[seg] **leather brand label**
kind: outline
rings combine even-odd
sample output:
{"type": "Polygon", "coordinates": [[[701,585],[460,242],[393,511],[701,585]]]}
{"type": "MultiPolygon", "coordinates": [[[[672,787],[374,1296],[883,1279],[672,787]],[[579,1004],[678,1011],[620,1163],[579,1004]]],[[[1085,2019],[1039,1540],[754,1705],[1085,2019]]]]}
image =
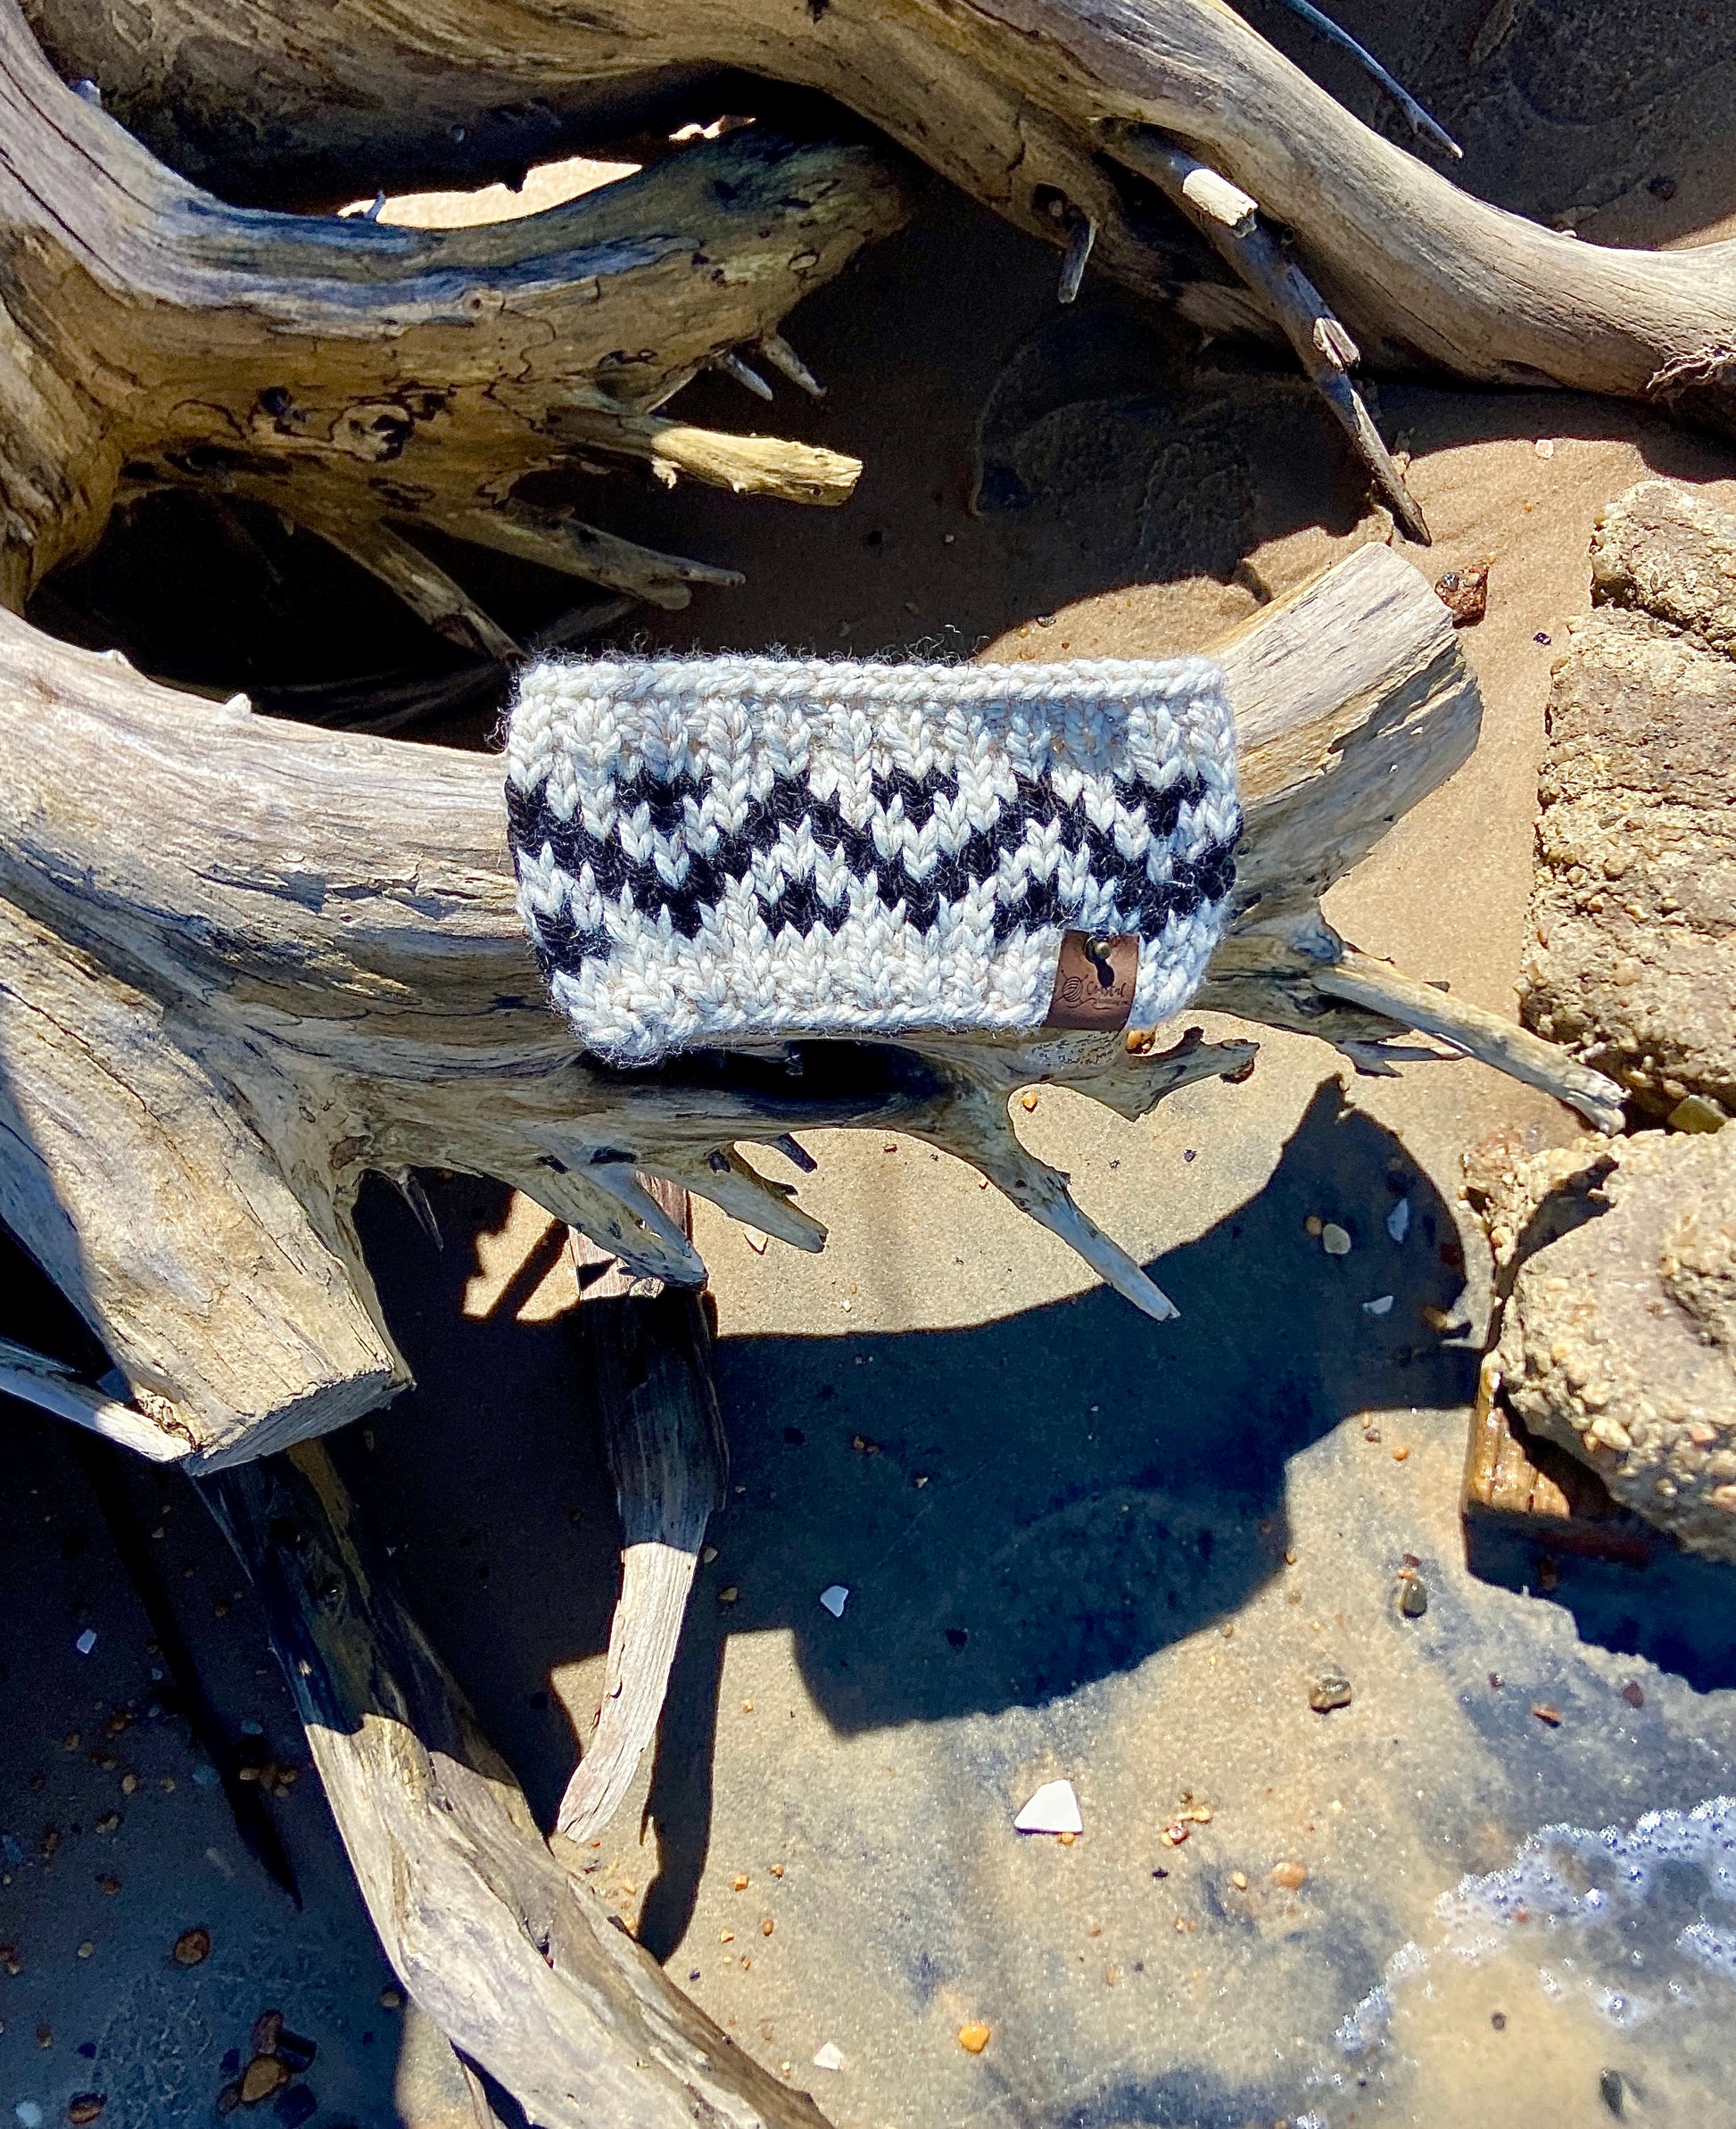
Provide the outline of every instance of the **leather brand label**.
{"type": "Polygon", "coordinates": [[[1046,1029],[1112,1031],[1125,1028],[1133,1007],[1139,957],[1139,940],[1134,934],[1101,937],[1071,930],[1062,935],[1050,1008],[1044,1024],[1046,1029]]]}

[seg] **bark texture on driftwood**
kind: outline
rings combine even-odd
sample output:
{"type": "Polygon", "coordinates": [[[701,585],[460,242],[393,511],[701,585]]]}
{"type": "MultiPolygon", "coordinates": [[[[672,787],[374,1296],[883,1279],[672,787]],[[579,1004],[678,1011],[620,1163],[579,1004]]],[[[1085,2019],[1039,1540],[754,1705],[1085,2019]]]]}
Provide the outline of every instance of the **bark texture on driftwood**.
{"type": "MultiPolygon", "coordinates": [[[[359,1253],[350,1213],[362,1173],[443,1166],[508,1182],[642,1275],[696,1286],[705,1271],[683,1232],[635,1180],[635,1169],[680,1183],[797,1247],[819,1247],[824,1231],[736,1149],[814,1125],[898,1128],[969,1160],[1139,1305],[1161,1316],[1169,1304],[1012,1132],[1006,1097],[1032,1080],[1067,1081],[1132,1117],[1181,1083],[1250,1064],[1252,1046],[1080,1036],[998,1041],[935,1038],[909,1052],[821,1045],[807,1075],[683,1061],[655,1073],[614,1074],[581,1060],[544,998],[513,901],[498,762],[401,742],[335,735],[201,702],[143,680],[119,659],[71,650],[0,615],[0,1214],[79,1307],[130,1379],[144,1415],[205,1469],[325,1431],[387,1396],[406,1379],[359,1253]]],[[[1362,550],[1221,650],[1241,727],[1244,832],[1236,924],[1212,964],[1202,1004],[1319,1034],[1378,1066],[1380,1041],[1420,1023],[1608,1119],[1619,1114],[1610,1084],[1537,1039],[1347,952],[1319,915],[1318,896],[1471,752],[1481,707],[1444,609],[1411,567],[1381,547],[1362,550]]]]}
{"type": "Polygon", "coordinates": [[[814,2101],[765,2073],[689,2000],[550,1850],[511,1772],[478,1730],[472,1711],[410,1615],[322,1448],[309,1445],[206,1481],[206,1496],[255,1586],[334,1814],[385,1952],[409,1992],[459,2050],[496,2077],[541,2129],[691,2129],[696,2118],[750,2129],[826,2129],[814,2101]]]}
{"type": "Polygon", "coordinates": [[[1555,675],[1549,710],[1550,738],[1539,783],[1538,862],[1521,982],[1521,1013],[1527,1024],[1620,1081],[1652,1118],[1672,1116],[1686,1101],[1703,1125],[1736,1114],[1736,521],[1688,492],[1655,481],[1633,489],[1605,512],[1592,548],[1593,611],[1578,623],[1555,675]]]}
{"type": "Polygon", "coordinates": [[[711,434],[655,411],[702,366],[774,336],[789,308],[909,211],[911,181],[895,156],[864,145],[797,145],[757,128],[697,145],[633,178],[522,220],[446,231],[236,210],[198,190],[156,162],[115,120],[55,78],[12,0],[0,0],[0,604],[17,609],[51,568],[89,550],[118,498],[169,484],[263,501],[351,554],[459,644],[499,658],[512,642],[406,534],[432,529],[671,606],[718,571],[647,551],[519,499],[523,480],[587,453],[648,461],[657,472],[807,502],[841,502],[859,468],[839,454],[771,438],[711,434]]]}
{"type": "MultiPolygon", "coordinates": [[[[433,142],[472,152],[490,171],[534,160],[546,115],[569,112],[576,129],[599,142],[667,118],[671,96],[740,109],[742,73],[820,89],[858,112],[950,180],[1032,234],[1062,244],[1083,217],[1095,228],[1093,263],[1132,288],[1170,296],[1197,266],[1178,258],[1178,230],[1116,164],[1106,124],[1156,128],[1239,186],[1295,236],[1304,269],[1373,364],[1438,369],[1478,381],[1657,396],[1728,430],[1736,419],[1736,243],[1656,254],[1586,244],[1486,204],[1356,120],[1219,0],[625,0],[606,11],[550,12],[515,0],[435,0],[409,23],[384,0],[312,17],[293,0],[165,0],[140,21],[94,0],[31,0],[31,19],[68,79],[85,75],[166,155],[196,171],[253,172],[258,184],[290,179],[332,198],[428,165],[433,142]],[[703,91],[695,79],[723,69],[739,76],[703,91]]],[[[1243,289],[1189,278],[1182,306],[1212,331],[1277,322],[1243,289]]]]}

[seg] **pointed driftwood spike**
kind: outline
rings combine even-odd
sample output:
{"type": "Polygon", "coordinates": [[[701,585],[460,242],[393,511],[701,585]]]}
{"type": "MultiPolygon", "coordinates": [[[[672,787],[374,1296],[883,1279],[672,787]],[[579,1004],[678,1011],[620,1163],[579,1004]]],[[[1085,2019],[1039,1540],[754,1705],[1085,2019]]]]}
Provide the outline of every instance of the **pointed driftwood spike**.
{"type": "MultiPolygon", "coordinates": [[[[450,642],[498,661],[515,661],[521,654],[519,644],[443,569],[434,563],[409,541],[385,524],[357,513],[329,512],[310,503],[298,503],[297,513],[302,522],[377,578],[401,599],[418,617],[450,642]]],[[[263,500],[279,493],[273,482],[260,481],[258,489],[263,500]]],[[[244,476],[234,478],[233,492],[245,493],[251,485],[244,476]]]]}
{"type": "Polygon", "coordinates": [[[918,1127],[914,1135],[955,1154],[983,1175],[1021,1210],[1062,1239],[1117,1291],[1155,1321],[1161,1321],[1179,1315],[1178,1308],[1122,1248],[1093,1222],[1071,1197],[1065,1177],[1029,1153],[1012,1129],[1003,1093],[961,1083],[955,1093],[938,1104],[938,1117],[918,1127]]]}
{"type": "Polygon", "coordinates": [[[600,1247],[621,1259],[637,1276],[657,1278],[678,1286],[703,1287],[707,1276],[705,1263],[688,1238],[643,1188],[630,1160],[596,1161],[556,1180],[556,1189],[536,1181],[522,1185],[550,1210],[582,1230],[600,1247]],[[576,1187],[569,1191],[558,1186],[569,1183],[576,1187]]]}
{"type": "Polygon", "coordinates": [[[823,1250],[828,1230],[790,1201],[794,1186],[773,1181],[759,1174],[730,1147],[718,1147],[703,1155],[693,1149],[645,1151],[642,1156],[648,1171],[682,1183],[695,1195],[702,1196],[734,1219],[757,1228],[807,1253],[823,1250]]]}
{"type": "Polygon", "coordinates": [[[792,1133],[786,1132],[765,1142],[781,1154],[802,1173],[809,1174],[818,1172],[819,1162],[801,1146],[792,1133]]]}
{"type": "Polygon", "coordinates": [[[792,346],[781,335],[772,333],[765,336],[759,344],[760,350],[768,362],[814,399],[821,399],[826,395],[826,390],[792,346]]]}
{"type": "Polygon", "coordinates": [[[1096,222],[1083,211],[1074,210],[1068,220],[1068,236],[1057,289],[1058,300],[1063,305],[1072,303],[1077,298],[1096,236],[1096,222]]]}
{"type": "Polygon", "coordinates": [[[769,402],[774,398],[773,390],[765,378],[732,350],[726,350],[715,357],[713,366],[733,379],[756,396],[769,402]]]}
{"type": "Polygon", "coordinates": [[[690,584],[738,586],[746,580],[739,571],[654,550],[556,510],[540,510],[519,502],[500,509],[459,509],[439,513],[442,529],[491,549],[622,592],[668,610],[678,610],[690,603],[690,584]]]}
{"type": "Polygon", "coordinates": [[[443,1251],[443,1238],[435,1212],[419,1177],[414,1170],[409,1168],[391,1172],[391,1179],[420,1226],[437,1249],[443,1251]]]}

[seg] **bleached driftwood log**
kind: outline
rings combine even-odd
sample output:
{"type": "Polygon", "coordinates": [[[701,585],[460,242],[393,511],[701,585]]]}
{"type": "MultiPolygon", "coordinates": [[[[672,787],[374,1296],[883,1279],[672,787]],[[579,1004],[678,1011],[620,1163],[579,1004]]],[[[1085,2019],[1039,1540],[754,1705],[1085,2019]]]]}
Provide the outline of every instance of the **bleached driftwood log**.
{"type": "Polygon", "coordinates": [[[30,17],[66,77],[90,76],[119,112],[181,168],[327,198],[471,161],[491,173],[536,160],[555,137],[607,140],[689,115],[755,108],[746,74],[820,89],[861,113],[952,182],[1035,236],[1065,245],[1083,218],[1094,227],[1093,264],[1130,287],[1169,297],[1211,331],[1274,326],[1261,297],[1202,277],[1199,253],[1118,159],[1114,127],[1155,128],[1236,185],[1294,236],[1295,255],[1372,365],[1442,370],[1474,381],[1661,397],[1728,431],[1736,418],[1736,243],[1655,254],[1588,244],[1491,206],[1355,120],[1219,0],[622,0],[606,10],[547,10],[517,0],[430,0],[410,26],[388,0],[312,13],[292,0],[162,0],[144,15],[119,13],[103,0],[29,0],[30,17]]]}
{"type": "Polygon", "coordinates": [[[499,2080],[540,2129],[691,2129],[696,2117],[748,2129],[826,2129],[813,2100],[767,2074],[699,2009],[550,1850],[510,1770],[481,1733],[472,1711],[404,1604],[387,1563],[369,1541],[323,1447],[309,1446],[206,1480],[206,1496],[255,1585],[326,1792],[383,1947],[407,1989],[457,2049],[499,2080]]]}
{"type": "MultiPolygon", "coordinates": [[[[204,1469],[326,1431],[389,1396],[407,1378],[382,1321],[350,1216],[361,1175],[442,1166],[506,1180],[642,1274],[692,1286],[705,1272],[689,1240],[641,1188],[636,1171],[669,1178],[799,1248],[820,1247],[824,1231],[737,1150],[809,1126],[904,1130],[971,1162],[1138,1305],[1161,1316],[1169,1304],[1012,1133],[1006,1097],[1032,1080],[1066,1081],[1132,1117],[1184,1082],[1248,1065],[1252,1046],[1068,1035],[1029,1041],[933,1039],[906,1053],[828,1045],[809,1073],[688,1060],[651,1073],[615,1074],[581,1059],[545,1000],[513,901],[499,764],[481,758],[270,721],[152,684],[115,658],[72,650],[0,613],[0,1214],[79,1307],[131,1380],[140,1411],[204,1469]]],[[[1319,915],[1319,895],[1472,751],[1481,706],[1444,609],[1420,575],[1384,547],[1366,548],[1260,620],[1220,652],[1238,708],[1246,830],[1239,857],[1238,914],[1200,1002],[1335,1040],[1366,1065],[1384,1037],[1423,1026],[1613,1122],[1616,1089],[1537,1038],[1349,953],[1319,915]]]]}

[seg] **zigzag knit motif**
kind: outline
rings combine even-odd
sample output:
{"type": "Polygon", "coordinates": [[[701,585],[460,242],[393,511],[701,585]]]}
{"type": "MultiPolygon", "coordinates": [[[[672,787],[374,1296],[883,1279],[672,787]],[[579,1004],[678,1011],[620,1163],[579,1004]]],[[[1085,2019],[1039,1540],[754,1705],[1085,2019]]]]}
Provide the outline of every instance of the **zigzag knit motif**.
{"type": "Polygon", "coordinates": [[[1202,977],[1225,920],[1238,834],[1233,720],[1219,670],[1206,660],[945,667],[722,657],[695,660],[543,661],[522,675],[511,714],[505,795],[521,910],[552,994],[585,1048],[617,1063],[650,1063],[676,1048],[753,1040],[1040,1026],[1048,1010],[1062,932],[1137,934],[1142,942],[1132,1018],[1149,1025],[1181,1009],[1202,977]]]}

